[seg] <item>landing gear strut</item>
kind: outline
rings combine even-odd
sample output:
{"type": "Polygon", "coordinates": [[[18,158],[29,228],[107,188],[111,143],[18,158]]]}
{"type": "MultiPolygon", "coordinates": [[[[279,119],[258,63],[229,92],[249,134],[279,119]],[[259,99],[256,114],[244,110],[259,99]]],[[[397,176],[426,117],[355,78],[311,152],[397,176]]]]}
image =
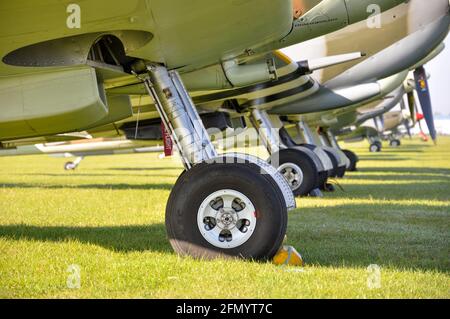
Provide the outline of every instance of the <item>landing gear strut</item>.
{"type": "Polygon", "coordinates": [[[306,144],[303,144],[315,153],[318,157],[323,167],[322,172],[319,171],[320,181],[318,186],[320,190],[329,191],[331,188],[328,187],[328,179],[332,177],[337,177],[333,174],[337,173],[337,168],[335,165],[336,158],[331,154],[333,151],[325,146],[323,142],[321,137],[317,131],[312,130],[308,124],[302,120],[297,123],[297,130],[302,139],[306,144]]]}
{"type": "Polygon", "coordinates": [[[182,158],[186,170],[179,178],[172,191],[166,209],[166,228],[173,249],[179,254],[208,259],[218,257],[237,257],[263,260],[272,258],[278,251],[285,236],[287,224],[287,211],[295,207],[295,199],[286,181],[275,169],[265,162],[251,156],[236,154],[218,155],[201,120],[193,103],[176,71],[168,71],[165,67],[150,64],[147,68],[147,76],[142,79],[149,93],[153,98],[162,120],[171,135],[182,158]]]}
{"type": "Polygon", "coordinates": [[[257,130],[262,141],[270,155],[268,162],[277,169],[280,174],[284,176],[295,196],[306,196],[312,192],[313,195],[320,196],[320,192],[313,192],[320,185],[318,168],[313,158],[315,158],[313,152],[303,147],[292,145],[285,145],[280,138],[280,130],[276,127],[282,127],[282,124],[278,117],[270,117],[265,111],[254,109],[251,114],[251,120],[254,126],[257,130]]]}
{"type": "Polygon", "coordinates": [[[356,155],[352,152],[342,150],[334,134],[330,130],[326,130],[326,135],[323,135],[329,145],[335,153],[338,159],[338,167],[337,178],[343,178],[347,171],[352,171],[356,170],[356,165],[359,160],[356,155]],[[350,153],[354,155],[355,156],[351,156],[350,153]]]}

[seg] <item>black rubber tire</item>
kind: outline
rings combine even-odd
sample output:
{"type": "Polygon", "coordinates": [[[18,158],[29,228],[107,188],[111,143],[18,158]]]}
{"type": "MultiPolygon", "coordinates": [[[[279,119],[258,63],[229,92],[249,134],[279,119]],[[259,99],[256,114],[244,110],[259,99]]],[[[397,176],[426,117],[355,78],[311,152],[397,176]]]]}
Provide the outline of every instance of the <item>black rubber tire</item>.
{"type": "Polygon", "coordinates": [[[327,150],[325,150],[326,154],[327,154],[331,161],[333,166],[333,170],[330,171],[329,177],[332,178],[333,178],[337,177],[339,165],[338,159],[336,157],[333,153],[327,150]]]}
{"type": "MultiPolygon", "coordinates": [[[[295,196],[306,196],[314,189],[319,187],[321,183],[322,179],[318,172],[316,165],[309,155],[302,151],[298,149],[294,148],[284,149],[279,152],[272,155],[269,161],[274,167],[278,169],[282,165],[286,163],[292,163],[296,165],[302,169],[303,175],[303,181],[300,187],[293,191],[295,196]]],[[[323,174],[325,177],[325,181],[327,178],[327,174],[323,174]]]]}
{"type": "Polygon", "coordinates": [[[281,246],[286,234],[288,216],[284,197],[278,185],[270,175],[261,174],[261,170],[257,165],[249,163],[238,164],[234,163],[219,164],[201,164],[182,174],[176,183],[169,198],[166,210],[166,226],[169,239],[174,251],[181,255],[204,259],[212,259],[220,257],[231,258],[240,258],[258,260],[269,260],[276,254],[281,246]],[[230,249],[224,249],[213,246],[201,234],[197,224],[197,218],[198,210],[204,199],[214,192],[224,189],[230,189],[241,192],[251,200],[257,211],[257,223],[254,232],[247,242],[238,247],[230,249]]]}
{"type": "Polygon", "coordinates": [[[325,185],[325,186],[323,190],[325,192],[331,193],[336,191],[336,187],[335,189],[334,185],[330,184],[329,184],[325,185]]]}
{"type": "Polygon", "coordinates": [[[338,178],[344,178],[346,174],[347,170],[347,167],[345,166],[340,166],[338,169],[337,179],[338,178]]]}
{"type": "Polygon", "coordinates": [[[353,152],[349,150],[343,150],[344,153],[350,161],[350,165],[348,169],[347,170],[351,172],[356,172],[357,170],[357,164],[359,161],[359,159],[357,155],[353,152]]]}
{"type": "MultiPolygon", "coordinates": [[[[327,183],[328,183],[328,179],[332,172],[327,170],[319,170],[319,169],[315,163],[314,166],[318,172],[318,176],[316,186],[312,189],[318,189],[322,190],[327,183]]],[[[298,146],[306,148],[313,152],[319,161],[321,161],[321,160],[314,151],[319,147],[313,144],[301,144],[298,146]]],[[[308,195],[312,195],[309,192],[308,195]]],[[[304,195],[300,195],[298,196],[302,196],[304,195]]]]}
{"type": "Polygon", "coordinates": [[[324,190],[324,189],[328,183],[329,175],[330,175],[329,171],[322,171],[324,172],[319,172],[318,177],[318,181],[315,188],[322,190],[324,190]]]}

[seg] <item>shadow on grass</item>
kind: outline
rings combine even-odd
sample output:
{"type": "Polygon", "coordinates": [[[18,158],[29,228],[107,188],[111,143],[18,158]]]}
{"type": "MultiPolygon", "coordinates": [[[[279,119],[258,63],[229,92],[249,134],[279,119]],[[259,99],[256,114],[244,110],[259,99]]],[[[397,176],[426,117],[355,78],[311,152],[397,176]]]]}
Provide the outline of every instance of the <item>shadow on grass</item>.
{"type": "MultiPolygon", "coordinates": [[[[445,212],[443,208],[431,208],[425,205],[414,206],[398,205],[378,205],[346,205],[324,208],[305,208],[291,214],[288,232],[289,244],[295,246],[302,254],[309,265],[317,265],[329,267],[366,267],[372,264],[393,267],[397,269],[416,269],[449,272],[448,250],[449,238],[445,221],[445,212]]],[[[157,224],[149,226],[83,227],[42,227],[26,225],[8,225],[0,226],[0,238],[12,240],[23,240],[60,243],[64,243],[70,240],[92,245],[96,245],[117,252],[151,252],[173,253],[166,236],[164,224],[157,224]]]]}
{"type": "Polygon", "coordinates": [[[433,270],[443,272],[450,272],[450,265],[448,257],[448,247],[450,243],[450,237],[448,233],[448,218],[446,214],[447,207],[431,207],[424,205],[407,206],[403,205],[375,205],[343,205],[334,207],[301,209],[298,214],[292,214],[289,221],[288,234],[288,243],[299,249],[308,264],[332,267],[361,267],[365,268],[372,264],[377,264],[383,267],[389,266],[398,269],[410,269],[433,270]]]}
{"type": "MultiPolygon", "coordinates": [[[[405,181],[410,181],[412,182],[421,181],[420,185],[424,185],[422,182],[425,176],[418,174],[403,175],[399,175],[377,176],[375,177],[371,175],[366,175],[362,174],[357,176],[352,176],[348,184],[351,185],[351,181],[376,181],[382,182],[405,181]]],[[[431,182],[431,180],[434,182],[446,183],[450,183],[450,179],[446,178],[441,175],[426,176],[430,178],[430,182],[425,182],[425,185],[431,182]]],[[[405,186],[403,185],[398,185],[398,187],[405,186]]],[[[380,187],[382,185],[377,185],[380,187]]]]}
{"type": "Polygon", "coordinates": [[[416,155],[419,153],[424,153],[425,151],[426,150],[418,149],[386,149],[386,148],[380,153],[374,153],[373,156],[394,155],[394,154],[407,155],[416,155]]]}
{"type": "Polygon", "coordinates": [[[15,240],[31,240],[35,241],[63,243],[69,240],[75,240],[84,243],[96,245],[115,251],[124,252],[142,252],[147,251],[168,252],[172,252],[172,250],[166,236],[165,227],[162,223],[149,226],[129,226],[107,227],[43,227],[24,225],[8,225],[0,226],[0,237],[15,240]]]}
{"type": "Polygon", "coordinates": [[[21,174],[4,174],[4,175],[29,176],[55,177],[117,177],[121,178],[126,177],[134,178],[137,177],[160,178],[178,178],[180,175],[170,174],[154,174],[156,175],[148,174],[137,174],[133,175],[129,174],[105,174],[97,173],[99,174],[85,173],[78,173],[68,172],[66,173],[43,173],[21,174]]]}
{"type": "Polygon", "coordinates": [[[132,167],[127,167],[125,168],[110,168],[107,170],[114,171],[152,171],[171,170],[177,170],[182,171],[182,168],[180,167],[162,167],[150,168],[132,167]]]}
{"type": "MultiPolygon", "coordinates": [[[[344,185],[343,188],[348,197],[352,199],[365,199],[369,198],[387,200],[391,199],[392,200],[437,200],[446,201],[450,200],[450,196],[448,192],[450,185],[449,181],[436,181],[435,178],[433,182],[424,181],[419,183],[412,182],[408,184],[365,184],[351,183],[351,180],[344,185]]],[[[340,191],[330,194],[327,197],[338,199],[342,199],[342,194],[340,191]]],[[[373,179],[375,182],[380,180],[373,179]]],[[[390,182],[394,182],[391,179],[390,182]]]]}
{"type": "Polygon", "coordinates": [[[0,188],[17,189],[28,189],[32,188],[49,189],[86,189],[109,190],[170,190],[173,188],[173,184],[163,184],[159,183],[149,184],[129,184],[125,183],[107,184],[95,184],[73,185],[68,184],[64,185],[56,184],[38,184],[16,183],[0,183],[0,188]]]}
{"type": "Polygon", "coordinates": [[[396,174],[407,173],[411,173],[423,175],[430,174],[437,174],[444,175],[450,178],[450,169],[440,168],[415,167],[414,168],[410,167],[362,167],[364,168],[359,168],[359,172],[381,173],[396,174]]]}
{"type": "MultiPolygon", "coordinates": [[[[371,167],[367,168],[361,168],[356,174],[348,173],[344,189],[350,198],[368,198],[369,196],[375,199],[402,199],[406,200],[423,199],[437,199],[445,201],[450,200],[450,193],[447,191],[450,187],[450,169],[430,168],[388,167],[371,167]],[[372,184],[357,184],[361,181],[375,182],[372,184]],[[394,184],[395,181],[402,181],[407,183],[398,184],[394,184]],[[391,184],[381,183],[383,182],[390,182],[391,184]]],[[[329,195],[337,199],[343,195],[338,193],[329,195]]]]}
{"type": "Polygon", "coordinates": [[[362,161],[404,161],[409,159],[404,157],[389,156],[385,155],[387,156],[359,156],[359,160],[362,161]]]}
{"type": "MultiPolygon", "coordinates": [[[[381,205],[375,204],[356,205],[352,204],[330,207],[302,208],[296,213],[291,214],[288,233],[289,243],[299,249],[308,264],[336,267],[350,266],[365,267],[371,264],[388,265],[396,268],[434,270],[449,272],[448,246],[450,241],[448,231],[448,207],[442,206],[435,207],[424,205],[381,205]]],[[[15,240],[31,240],[60,243],[70,240],[74,240],[103,247],[111,250],[123,252],[135,252],[154,251],[171,253],[172,249],[167,241],[164,224],[148,226],[96,227],[42,227],[22,225],[0,226],[0,237],[15,240]]],[[[436,177],[443,178],[450,175],[450,169],[381,167],[383,168],[361,168],[359,175],[349,175],[349,185],[344,187],[349,197],[367,199],[370,195],[375,199],[422,199],[439,198],[445,200],[449,200],[448,188],[450,183],[436,182],[436,177]],[[391,179],[401,180],[420,179],[425,183],[419,184],[385,185],[363,185],[351,184],[352,179],[357,180],[362,178],[375,181],[391,179]],[[363,173],[392,173],[398,176],[383,176],[363,173]],[[404,173],[415,174],[409,176],[404,173]]],[[[19,183],[7,184],[0,183],[0,187],[12,188],[77,189],[149,190],[154,189],[170,190],[173,184],[101,184],[73,185],[51,184],[47,185],[19,183]]],[[[112,171],[159,171],[178,168],[111,168],[112,171]]],[[[347,196],[341,192],[337,192],[328,197],[343,199],[347,196]]]]}
{"type": "MultiPolygon", "coordinates": [[[[450,169],[426,168],[394,167],[379,168],[373,167],[366,168],[360,168],[357,174],[348,173],[348,180],[367,180],[378,181],[382,180],[387,181],[404,180],[420,180],[422,183],[415,185],[414,183],[410,185],[402,185],[398,187],[413,187],[422,185],[422,189],[429,190],[434,185],[428,185],[427,180],[431,184],[435,184],[437,180],[444,185],[450,182],[450,169]],[[380,172],[380,175],[375,174],[380,172]],[[365,173],[372,173],[370,174],[363,174],[365,173]]],[[[439,184],[434,186],[440,187],[439,184]]]]}

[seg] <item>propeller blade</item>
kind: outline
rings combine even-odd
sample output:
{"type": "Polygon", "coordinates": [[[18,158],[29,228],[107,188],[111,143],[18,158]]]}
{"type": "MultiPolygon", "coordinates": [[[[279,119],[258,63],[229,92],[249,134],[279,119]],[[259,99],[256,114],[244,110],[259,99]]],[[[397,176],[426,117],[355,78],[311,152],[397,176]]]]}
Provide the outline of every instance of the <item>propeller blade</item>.
{"type": "Polygon", "coordinates": [[[426,122],[432,139],[435,144],[437,139],[437,134],[435,126],[432,106],[430,93],[425,69],[423,66],[418,68],[414,71],[414,75],[416,83],[416,88],[423,113],[426,122]]]}

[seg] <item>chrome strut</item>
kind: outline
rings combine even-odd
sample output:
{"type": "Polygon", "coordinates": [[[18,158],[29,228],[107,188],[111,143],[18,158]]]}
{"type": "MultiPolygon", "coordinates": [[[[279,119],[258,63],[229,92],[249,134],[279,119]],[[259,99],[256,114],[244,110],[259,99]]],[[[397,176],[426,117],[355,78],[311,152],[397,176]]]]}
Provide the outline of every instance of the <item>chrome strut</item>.
{"type": "Polygon", "coordinates": [[[341,149],[335,135],[329,130],[327,130],[326,135],[327,133],[328,140],[332,147],[338,150],[342,150],[341,149]]]}
{"type": "MultiPolygon", "coordinates": [[[[270,155],[274,154],[280,151],[281,149],[286,148],[283,144],[280,138],[279,133],[279,128],[276,127],[277,123],[274,123],[273,119],[263,110],[253,109],[250,118],[253,125],[257,130],[262,142],[266,148],[270,155]]],[[[281,129],[282,123],[277,116],[279,126],[281,129]]]]}
{"type": "Polygon", "coordinates": [[[307,144],[315,145],[318,143],[317,142],[314,138],[313,134],[309,126],[306,122],[302,121],[299,121],[297,124],[297,130],[299,134],[303,141],[307,144]]]}
{"type": "Polygon", "coordinates": [[[328,140],[328,136],[322,133],[318,133],[319,140],[321,145],[325,147],[332,147],[332,145],[329,139],[328,140]]]}
{"type": "Polygon", "coordinates": [[[186,169],[190,169],[195,165],[206,161],[215,159],[218,155],[212,143],[194,104],[181,80],[177,71],[169,71],[163,66],[151,64],[153,65],[147,65],[147,77],[143,78],[144,83],[147,90],[154,100],[156,107],[163,122],[173,139],[176,146],[180,154],[186,169]]]}
{"type": "Polygon", "coordinates": [[[329,171],[333,169],[333,164],[329,156],[326,154],[325,149],[329,146],[326,140],[323,135],[315,131],[311,130],[310,126],[304,121],[299,121],[297,124],[297,130],[302,140],[307,144],[316,146],[314,152],[319,158],[322,164],[325,171],[329,171]]]}

